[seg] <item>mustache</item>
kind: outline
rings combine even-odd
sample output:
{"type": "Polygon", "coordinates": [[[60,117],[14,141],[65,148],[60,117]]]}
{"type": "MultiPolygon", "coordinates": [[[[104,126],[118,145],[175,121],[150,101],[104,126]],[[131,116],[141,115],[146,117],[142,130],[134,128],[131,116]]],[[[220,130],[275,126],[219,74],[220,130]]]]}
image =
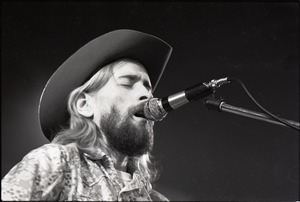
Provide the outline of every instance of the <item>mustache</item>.
{"type": "Polygon", "coordinates": [[[146,101],[145,101],[141,103],[140,103],[137,105],[129,107],[128,112],[128,114],[132,116],[133,115],[138,114],[136,113],[143,114],[144,114],[144,107],[146,103],[146,101]]]}

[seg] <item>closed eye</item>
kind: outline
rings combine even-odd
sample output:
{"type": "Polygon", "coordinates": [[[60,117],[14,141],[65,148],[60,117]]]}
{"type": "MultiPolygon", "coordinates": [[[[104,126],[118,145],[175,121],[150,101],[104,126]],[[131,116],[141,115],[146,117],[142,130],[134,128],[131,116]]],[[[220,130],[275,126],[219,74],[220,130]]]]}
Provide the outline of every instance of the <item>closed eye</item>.
{"type": "Polygon", "coordinates": [[[126,88],[130,88],[134,85],[126,84],[118,84],[121,86],[126,88]]]}
{"type": "MultiPolygon", "coordinates": [[[[134,75],[123,75],[117,78],[118,82],[117,81],[118,85],[119,85],[123,86],[127,88],[131,87],[142,78],[138,77],[140,76],[134,75]]],[[[149,81],[144,79],[143,84],[147,90],[152,92],[152,87],[149,81]]]]}
{"type": "Polygon", "coordinates": [[[117,83],[122,86],[128,87],[132,87],[136,81],[138,79],[134,76],[130,75],[126,75],[124,76],[118,77],[118,81],[117,83]]]}

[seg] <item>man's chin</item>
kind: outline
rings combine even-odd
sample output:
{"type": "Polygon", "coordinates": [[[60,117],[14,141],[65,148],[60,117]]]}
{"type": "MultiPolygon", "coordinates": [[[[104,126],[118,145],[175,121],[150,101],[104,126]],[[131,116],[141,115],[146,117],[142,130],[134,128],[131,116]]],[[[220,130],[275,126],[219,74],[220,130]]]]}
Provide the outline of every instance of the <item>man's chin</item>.
{"type": "Polygon", "coordinates": [[[115,150],[125,155],[130,156],[140,156],[147,153],[152,149],[153,141],[153,123],[145,120],[138,121],[130,118],[125,119],[121,120],[117,113],[112,116],[107,116],[101,120],[101,128],[108,141],[110,147],[115,150]]]}

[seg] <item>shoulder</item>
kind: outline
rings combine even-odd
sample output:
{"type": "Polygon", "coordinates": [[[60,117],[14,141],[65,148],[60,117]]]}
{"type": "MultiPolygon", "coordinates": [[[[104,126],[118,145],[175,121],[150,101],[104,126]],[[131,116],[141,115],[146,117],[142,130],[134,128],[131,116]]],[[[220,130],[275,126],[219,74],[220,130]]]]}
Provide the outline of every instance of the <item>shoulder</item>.
{"type": "Polygon", "coordinates": [[[25,157],[28,158],[35,158],[48,157],[46,158],[54,159],[60,157],[64,157],[67,155],[68,151],[66,146],[58,144],[52,143],[48,143],[29,152],[25,157]]]}
{"type": "Polygon", "coordinates": [[[70,172],[71,169],[67,160],[73,158],[70,155],[74,149],[74,153],[76,153],[76,147],[72,145],[68,145],[64,146],[58,144],[50,143],[42,146],[38,148],[33,150],[26,155],[24,157],[21,162],[15,165],[9,172],[2,180],[2,199],[13,200],[18,200],[45,199],[49,197],[52,199],[57,198],[57,194],[59,194],[59,191],[63,185],[66,173],[70,172]]]}
{"type": "Polygon", "coordinates": [[[78,151],[75,145],[74,144],[62,145],[53,143],[49,143],[42,146],[29,152],[23,159],[23,161],[37,163],[44,166],[50,165],[53,166],[57,165],[58,166],[70,161],[70,159],[74,159],[73,157],[77,155],[78,151]]]}
{"type": "Polygon", "coordinates": [[[34,149],[27,154],[26,157],[29,158],[34,157],[32,158],[44,157],[46,156],[55,158],[56,157],[65,155],[63,154],[65,153],[63,148],[62,145],[51,143],[49,143],[34,149]]]}

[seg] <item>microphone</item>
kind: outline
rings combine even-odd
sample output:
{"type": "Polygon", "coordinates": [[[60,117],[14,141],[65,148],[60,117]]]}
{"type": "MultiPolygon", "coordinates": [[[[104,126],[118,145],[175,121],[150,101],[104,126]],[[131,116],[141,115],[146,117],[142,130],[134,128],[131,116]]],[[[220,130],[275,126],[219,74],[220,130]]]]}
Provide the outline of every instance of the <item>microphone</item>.
{"type": "Polygon", "coordinates": [[[164,118],[166,117],[167,113],[182,106],[183,105],[191,101],[197,100],[211,94],[215,92],[215,90],[221,86],[221,85],[226,84],[230,82],[227,77],[226,78],[222,78],[217,80],[214,79],[207,83],[200,83],[190,87],[182,91],[177,93],[160,99],[161,98],[152,98],[147,101],[144,106],[144,116],[149,120],[156,121],[160,121],[164,118]]]}

